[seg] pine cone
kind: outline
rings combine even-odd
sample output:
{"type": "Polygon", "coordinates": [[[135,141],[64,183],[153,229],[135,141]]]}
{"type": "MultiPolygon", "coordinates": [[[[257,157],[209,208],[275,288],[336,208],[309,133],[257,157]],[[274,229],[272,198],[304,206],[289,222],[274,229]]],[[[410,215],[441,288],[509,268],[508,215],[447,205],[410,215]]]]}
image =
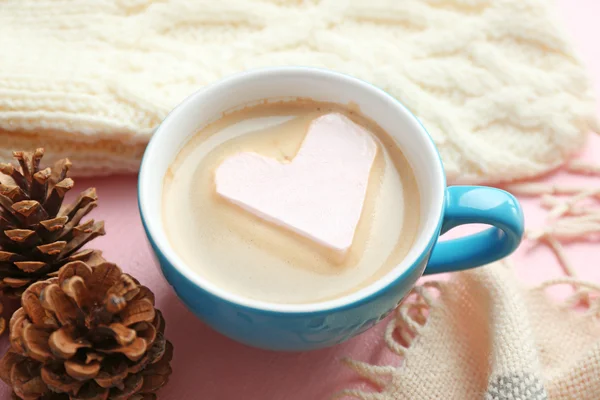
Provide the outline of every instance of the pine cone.
{"type": "Polygon", "coordinates": [[[81,261],[74,261],[62,266],[57,277],[32,284],[23,294],[21,308],[15,312],[10,321],[10,349],[0,362],[0,378],[13,388],[15,398],[53,400],[147,400],[156,399],[154,392],[167,383],[171,371],[172,345],[164,337],[164,321],[160,312],[154,308],[154,294],[114,264],[102,262],[93,268],[81,261]]]}
{"type": "Polygon", "coordinates": [[[81,223],[82,218],[97,206],[97,197],[94,187],[82,192],[73,204],[61,208],[65,194],[73,187],[74,181],[67,177],[71,164],[68,159],[59,160],[53,168],[38,169],[44,153],[44,149],[37,149],[34,153],[22,152],[13,152],[14,157],[18,160],[20,167],[9,164],[0,164],[0,172],[6,176],[0,182],[0,295],[17,297],[33,282],[55,276],[60,267],[69,261],[78,260],[86,261],[92,255],[91,251],[78,251],[81,247],[96,237],[104,234],[104,223],[91,220],[81,223]]]}

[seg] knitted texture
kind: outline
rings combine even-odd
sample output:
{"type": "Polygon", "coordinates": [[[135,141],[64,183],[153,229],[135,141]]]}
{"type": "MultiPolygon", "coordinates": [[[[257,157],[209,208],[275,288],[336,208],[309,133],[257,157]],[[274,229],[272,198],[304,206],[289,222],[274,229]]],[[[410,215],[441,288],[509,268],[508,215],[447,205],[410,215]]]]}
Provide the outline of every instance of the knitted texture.
{"type": "Polygon", "coordinates": [[[594,105],[584,70],[555,21],[553,5],[547,0],[208,0],[0,0],[0,48],[4,49],[0,70],[0,161],[11,157],[7,149],[45,146],[49,160],[68,155],[79,168],[75,175],[135,171],[151,133],[169,111],[192,92],[220,78],[253,67],[280,65],[308,65],[328,68],[360,77],[386,90],[410,108],[430,132],[440,150],[450,182],[490,182],[529,177],[556,167],[583,144],[586,131],[598,129],[593,114],[594,105]]]}
{"type": "MultiPolygon", "coordinates": [[[[349,390],[339,394],[338,398],[370,400],[438,399],[455,400],[475,399],[496,400],[545,400],[600,399],[600,325],[597,319],[599,299],[587,310],[577,310],[571,306],[553,304],[545,290],[552,282],[530,290],[521,287],[506,264],[499,263],[494,265],[454,275],[449,282],[431,282],[417,288],[398,310],[388,329],[388,343],[391,349],[405,358],[401,367],[376,366],[348,359],[347,364],[380,389],[376,391],[349,390]]],[[[579,284],[595,296],[600,295],[600,286],[573,280],[564,281],[579,284]]]]}

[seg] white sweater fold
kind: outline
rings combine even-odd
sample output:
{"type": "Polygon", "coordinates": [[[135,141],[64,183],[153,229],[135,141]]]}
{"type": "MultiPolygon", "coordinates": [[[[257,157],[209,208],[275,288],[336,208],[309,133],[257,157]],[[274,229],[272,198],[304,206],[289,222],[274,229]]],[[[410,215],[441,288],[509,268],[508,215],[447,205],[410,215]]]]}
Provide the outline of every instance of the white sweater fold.
{"type": "Polygon", "coordinates": [[[554,21],[552,2],[537,0],[261,0],[190,1],[186,0],[0,0],[0,161],[8,161],[10,150],[45,145],[49,159],[69,156],[76,166],[75,175],[135,172],[152,131],[173,107],[194,91],[226,75],[254,67],[280,65],[310,65],[330,68],[370,81],[399,99],[421,119],[439,147],[450,182],[491,182],[524,178],[553,169],[583,145],[586,132],[597,129],[591,92],[583,67],[554,21]]]}

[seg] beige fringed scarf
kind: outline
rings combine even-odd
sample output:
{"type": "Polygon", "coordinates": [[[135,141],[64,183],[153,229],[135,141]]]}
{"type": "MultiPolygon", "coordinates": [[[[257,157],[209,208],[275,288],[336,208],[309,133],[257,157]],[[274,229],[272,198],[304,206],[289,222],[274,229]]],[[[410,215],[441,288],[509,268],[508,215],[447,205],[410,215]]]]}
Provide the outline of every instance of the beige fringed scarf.
{"type": "Polygon", "coordinates": [[[10,160],[10,150],[45,146],[48,161],[65,156],[72,158],[76,175],[136,171],[146,144],[154,129],[174,106],[196,90],[227,75],[262,66],[301,65],[324,67],[353,75],[379,86],[407,105],[427,127],[441,153],[450,183],[498,182],[534,176],[560,165],[583,145],[587,131],[598,130],[592,93],[583,67],[557,21],[554,2],[546,0],[240,0],[2,0],[0,8],[0,162],[10,160]]]}
{"type": "Polygon", "coordinates": [[[374,366],[348,359],[348,364],[363,376],[381,388],[381,392],[347,391],[345,395],[365,400],[433,399],[460,400],[482,399],[491,400],[600,399],[600,325],[598,321],[598,297],[586,310],[577,310],[572,304],[581,298],[578,294],[562,304],[552,304],[544,288],[561,283],[573,283],[597,296],[600,292],[600,286],[568,278],[548,282],[534,289],[525,289],[518,285],[507,264],[496,265],[456,275],[451,281],[442,283],[428,283],[415,289],[413,295],[405,301],[388,327],[386,338],[389,348],[405,358],[401,367],[374,366]]]}
{"type": "MultiPolygon", "coordinates": [[[[544,229],[527,233],[529,239],[551,247],[564,269],[566,277],[546,281],[535,288],[526,288],[517,281],[509,264],[505,262],[453,275],[448,282],[429,282],[417,287],[398,309],[389,324],[385,336],[388,347],[404,359],[399,367],[372,365],[354,360],[346,360],[347,364],[375,386],[374,390],[347,390],[336,397],[369,400],[469,400],[474,399],[497,400],[600,400],[600,285],[579,280],[575,276],[575,269],[565,256],[561,242],[597,238],[600,233],[600,188],[579,188],[560,185],[520,184],[511,186],[509,190],[522,195],[541,195],[542,205],[549,208],[549,222],[544,229]],[[571,287],[571,294],[566,299],[558,300],[548,293],[549,288],[561,285],[571,287]]],[[[574,172],[600,175],[599,167],[576,161],[567,168],[574,172]]]]}

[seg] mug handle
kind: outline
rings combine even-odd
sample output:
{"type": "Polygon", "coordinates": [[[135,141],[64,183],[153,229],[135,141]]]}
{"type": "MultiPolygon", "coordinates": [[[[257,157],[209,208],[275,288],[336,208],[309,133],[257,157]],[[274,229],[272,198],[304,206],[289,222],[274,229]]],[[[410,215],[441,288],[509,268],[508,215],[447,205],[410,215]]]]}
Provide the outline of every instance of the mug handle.
{"type": "Polygon", "coordinates": [[[494,226],[481,232],[461,238],[438,242],[435,246],[424,274],[430,274],[457,271],[485,265],[511,254],[518,246],[522,239],[524,228],[524,221],[522,209],[516,198],[508,192],[496,188],[476,186],[451,186],[446,189],[445,210],[440,236],[458,225],[477,223],[488,224],[494,226]]]}

